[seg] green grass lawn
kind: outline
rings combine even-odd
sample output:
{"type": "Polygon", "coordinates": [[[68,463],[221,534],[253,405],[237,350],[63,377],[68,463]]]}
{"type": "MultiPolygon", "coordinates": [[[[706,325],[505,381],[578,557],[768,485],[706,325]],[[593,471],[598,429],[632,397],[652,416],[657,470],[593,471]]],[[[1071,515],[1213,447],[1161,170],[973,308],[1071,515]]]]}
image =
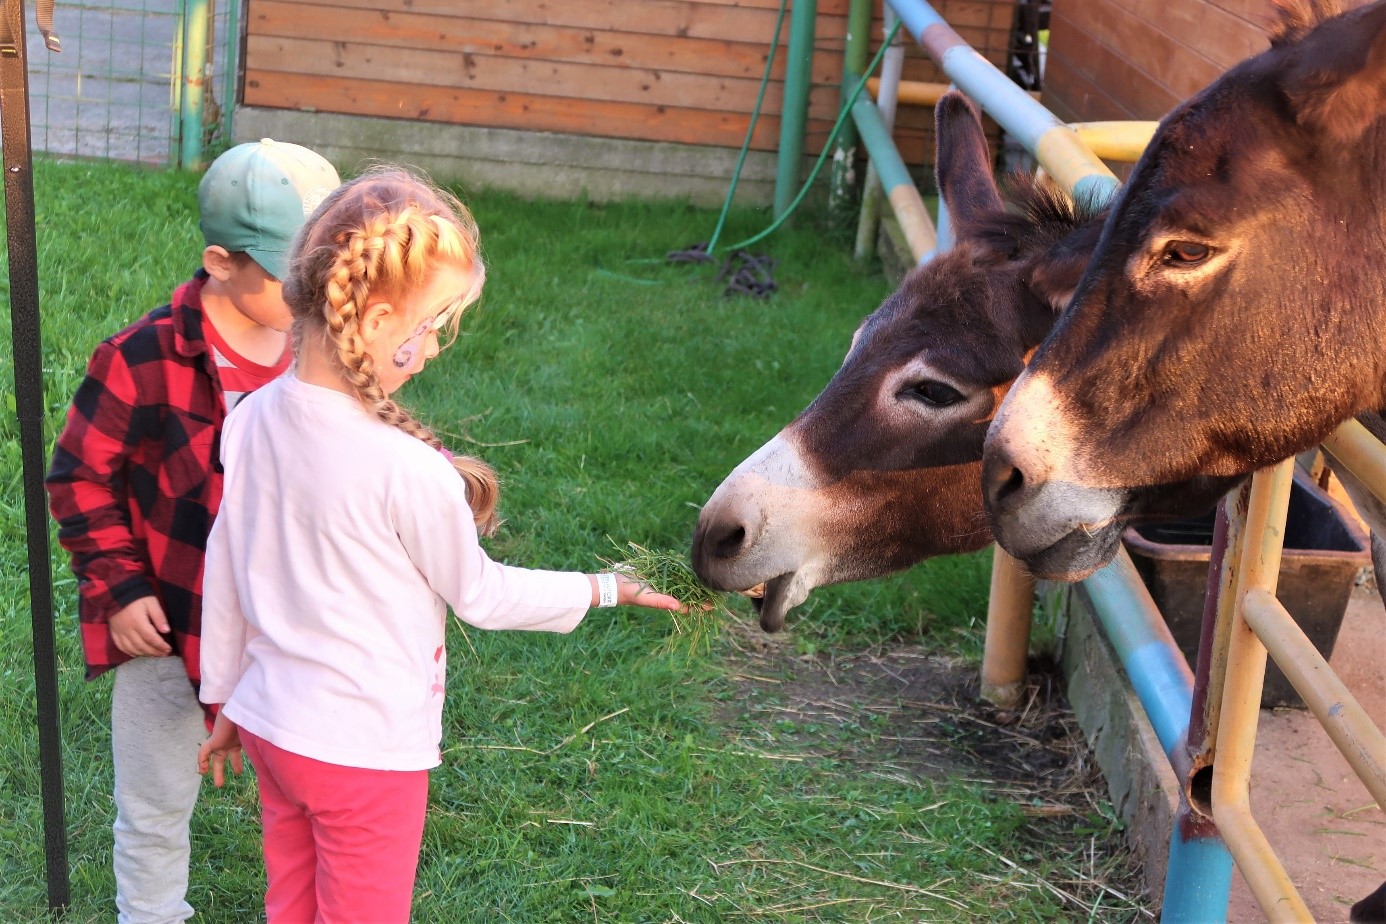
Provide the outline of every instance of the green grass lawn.
{"type": "MultiPolygon", "coordinates": [[[[903,778],[808,756],[775,727],[749,729],[724,719],[737,697],[725,639],[704,653],[671,644],[669,618],[646,611],[603,609],[570,636],[449,630],[452,665],[442,767],[431,775],[432,800],[415,905],[419,922],[1066,920],[1083,908],[1036,884],[1059,875],[1099,837],[1106,848],[1119,837],[1109,822],[1061,844],[1021,802],[976,780],[903,778]],[[1006,862],[1026,844],[1025,875],[1006,862]]],[[[792,418],[831,377],[858,323],[889,291],[879,275],[860,272],[810,217],[769,240],[781,293],[767,301],[723,298],[708,267],[670,266],[649,260],[708,237],[717,213],[676,205],[547,203],[464,191],[481,226],[490,282],[457,342],[400,396],[457,448],[486,457],[502,475],[505,528],[489,545],[496,559],[535,567],[595,570],[617,541],[686,551],[699,506],[731,468],[792,418]]],[[[201,244],[195,216],[195,177],[102,165],[40,163],[36,175],[50,443],[95,343],[159,303],[194,269],[201,244]]],[[[0,921],[41,919],[45,892],[20,470],[9,344],[0,340],[0,673],[0,839],[0,921]]],[[[790,643],[804,655],[910,641],[965,659],[979,653],[990,563],[988,553],[931,562],[896,578],[823,590],[790,616],[790,643]]],[[[72,578],[54,542],[73,922],[111,919],[109,681],[83,682],[72,578]]],[[[195,817],[192,901],[206,922],[256,921],[263,883],[253,778],[207,791],[195,817]]],[[[724,241],[760,230],[764,215],[734,211],[724,241]]],[[[1106,900],[1099,919],[1128,918],[1140,912],[1106,900]]]]}

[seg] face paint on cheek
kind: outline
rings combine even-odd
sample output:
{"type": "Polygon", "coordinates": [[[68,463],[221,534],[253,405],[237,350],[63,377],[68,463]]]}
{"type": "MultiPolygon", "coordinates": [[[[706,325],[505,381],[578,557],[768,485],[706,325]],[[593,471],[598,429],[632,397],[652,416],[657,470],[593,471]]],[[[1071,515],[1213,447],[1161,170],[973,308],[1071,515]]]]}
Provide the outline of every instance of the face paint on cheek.
{"type": "Polygon", "coordinates": [[[423,367],[424,340],[433,326],[433,320],[429,319],[420,324],[414,333],[400,345],[393,357],[393,363],[399,369],[410,372],[416,372],[423,367]]]}

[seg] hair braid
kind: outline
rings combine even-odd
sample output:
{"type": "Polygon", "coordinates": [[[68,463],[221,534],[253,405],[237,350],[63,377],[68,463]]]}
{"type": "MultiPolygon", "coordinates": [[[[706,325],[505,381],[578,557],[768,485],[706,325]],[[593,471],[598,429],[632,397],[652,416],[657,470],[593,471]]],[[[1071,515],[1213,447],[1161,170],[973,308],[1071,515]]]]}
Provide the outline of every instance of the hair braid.
{"type": "MultiPolygon", "coordinates": [[[[484,274],[477,251],[475,226],[463,205],[405,172],[371,173],[339,188],[313,216],[295,244],[294,269],[284,294],[295,314],[295,350],[303,349],[303,326],[319,326],[335,366],[362,404],[380,420],[438,449],[445,449],[439,437],[384,392],[360,329],[361,316],[371,295],[395,295],[423,281],[438,258],[472,262],[474,285],[467,302],[477,297],[484,274]],[[365,186],[355,198],[348,191],[365,186]]],[[[479,458],[452,455],[452,464],[466,484],[468,498],[479,532],[489,536],[498,526],[499,482],[493,469],[479,458]]]]}

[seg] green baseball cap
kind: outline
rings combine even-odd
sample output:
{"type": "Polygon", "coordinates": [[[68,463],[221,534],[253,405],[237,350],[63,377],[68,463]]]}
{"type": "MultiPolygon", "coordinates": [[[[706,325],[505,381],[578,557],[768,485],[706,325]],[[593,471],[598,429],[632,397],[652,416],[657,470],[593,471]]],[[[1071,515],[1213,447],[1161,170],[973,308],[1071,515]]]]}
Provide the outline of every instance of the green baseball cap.
{"type": "Polygon", "coordinates": [[[337,172],[327,160],[303,146],[267,139],[238,145],[225,152],[212,163],[199,183],[200,224],[207,246],[218,245],[230,252],[246,252],[267,272],[281,281],[284,277],[292,238],[315,208],[340,182],[337,172]]]}

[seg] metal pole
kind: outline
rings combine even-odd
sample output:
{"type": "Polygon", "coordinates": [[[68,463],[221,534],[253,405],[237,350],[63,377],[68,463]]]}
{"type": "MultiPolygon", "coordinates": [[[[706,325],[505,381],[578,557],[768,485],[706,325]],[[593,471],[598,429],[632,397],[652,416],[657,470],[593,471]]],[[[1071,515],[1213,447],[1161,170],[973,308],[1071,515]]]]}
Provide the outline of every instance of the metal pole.
{"type": "Polygon", "coordinates": [[[1274,594],[1257,587],[1247,591],[1243,601],[1243,617],[1308,706],[1378,804],[1386,807],[1386,738],[1274,594]]]}
{"type": "Polygon", "coordinates": [[[889,130],[876,106],[862,96],[853,106],[852,115],[871,159],[879,173],[880,183],[887,195],[916,261],[937,248],[937,237],[923,200],[895,146],[889,130]]]}
{"type": "MultiPolygon", "coordinates": [[[[836,227],[846,227],[851,215],[855,210],[858,188],[856,168],[858,137],[854,122],[848,120],[839,132],[834,151],[828,203],[829,213],[836,227]]],[[[848,13],[840,107],[845,106],[867,62],[869,50],[869,35],[872,7],[871,0],[851,0],[848,13]]]]}
{"type": "Polygon", "coordinates": [[[1349,420],[1338,427],[1322,444],[1323,448],[1339,463],[1346,467],[1366,487],[1379,497],[1386,498],[1386,448],[1369,430],[1356,420],[1349,420]]]}
{"type": "MultiPolygon", "coordinates": [[[[873,154],[868,159],[854,247],[854,259],[862,263],[875,255],[883,192],[881,173],[873,154]]],[[[893,127],[896,115],[904,55],[904,39],[897,32],[886,50],[876,93],[876,105],[893,149],[893,127]]],[[[898,18],[887,4],[884,10],[884,26],[886,35],[890,34],[898,18]]],[[[917,262],[921,254],[914,254],[917,262]]]]}
{"type": "Polygon", "coordinates": [[[1024,693],[1035,590],[1035,579],[1019,562],[995,545],[988,603],[980,692],[983,699],[1001,708],[1011,708],[1017,705],[1024,693]]]}
{"type": "Polygon", "coordinates": [[[227,0],[227,26],[223,47],[225,58],[224,86],[222,100],[222,139],[228,146],[233,142],[234,112],[239,96],[240,29],[239,17],[242,0],[227,0]]]}
{"type": "Polygon", "coordinates": [[[179,166],[184,169],[196,169],[202,165],[202,151],[204,90],[207,80],[206,40],[208,27],[208,0],[186,0],[186,11],[183,21],[182,61],[179,128],[180,132],[179,166]]]}
{"type": "Polygon", "coordinates": [[[1172,759],[1185,736],[1191,711],[1194,676],[1123,546],[1113,562],[1083,582],[1082,586],[1140,700],[1165,751],[1172,759]]]}
{"type": "MultiPolygon", "coordinates": [[[[1225,637],[1219,648],[1216,629],[1219,611],[1234,600],[1233,578],[1241,549],[1239,531],[1231,531],[1227,511],[1228,497],[1218,505],[1210,552],[1209,572],[1189,722],[1181,747],[1171,758],[1175,774],[1181,777],[1180,801],[1171,833],[1161,912],[1162,922],[1197,924],[1204,921],[1226,919],[1233,863],[1211,817],[1210,799],[1205,789],[1206,774],[1199,774],[1212,761],[1212,740],[1221,696],[1226,650],[1225,637]]],[[[1245,489],[1234,496],[1245,499],[1245,489]]]]}
{"type": "Polygon", "coordinates": [[[1266,649],[1242,617],[1243,595],[1256,588],[1273,594],[1278,583],[1283,537],[1295,460],[1289,459],[1273,468],[1256,473],[1252,479],[1251,501],[1244,529],[1247,536],[1230,635],[1227,667],[1212,779],[1212,804],[1214,819],[1245,880],[1271,922],[1312,920],[1311,915],[1252,815],[1249,803],[1249,780],[1257,729],[1267,655],[1266,649]]]}
{"type": "Polygon", "coordinates": [[[781,119],[777,172],[774,196],[774,216],[779,219],[785,215],[798,190],[802,166],[816,22],[816,0],[795,0],[791,13],[791,26],[781,119]]]}
{"type": "Polygon", "coordinates": [[[907,29],[950,79],[1044,164],[1047,172],[1078,199],[1103,201],[1115,192],[1118,182],[1110,170],[1084,146],[1073,131],[967,44],[930,5],[922,0],[885,0],[899,15],[907,29]]]}
{"type": "Polygon", "coordinates": [[[60,724],[47,509],[43,480],[45,468],[44,408],[42,356],[26,50],[22,0],[3,0],[3,20],[0,24],[0,145],[3,155],[16,409],[20,433],[25,502],[29,581],[47,884],[50,909],[62,909],[71,901],[64,811],[60,724]]]}

